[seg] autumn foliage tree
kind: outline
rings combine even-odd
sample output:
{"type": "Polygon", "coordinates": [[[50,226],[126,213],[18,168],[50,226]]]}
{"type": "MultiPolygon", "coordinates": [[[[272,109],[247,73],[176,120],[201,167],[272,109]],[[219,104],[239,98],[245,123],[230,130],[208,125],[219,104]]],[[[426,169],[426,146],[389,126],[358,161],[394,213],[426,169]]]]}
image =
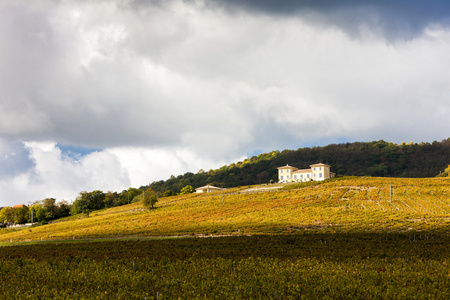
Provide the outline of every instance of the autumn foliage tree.
{"type": "Polygon", "coordinates": [[[14,211],[11,206],[10,208],[9,206],[7,207],[5,207],[0,210],[0,222],[5,223],[13,223],[14,221],[14,211]]]}

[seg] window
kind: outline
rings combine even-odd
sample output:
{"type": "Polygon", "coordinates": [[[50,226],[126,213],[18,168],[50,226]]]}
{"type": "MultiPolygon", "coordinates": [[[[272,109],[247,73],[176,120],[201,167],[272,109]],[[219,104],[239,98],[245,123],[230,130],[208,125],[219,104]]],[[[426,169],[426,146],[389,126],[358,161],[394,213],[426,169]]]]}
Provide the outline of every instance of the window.
{"type": "Polygon", "coordinates": [[[319,170],[322,170],[322,167],[319,167],[319,170]]]}
{"type": "Polygon", "coordinates": [[[321,172],[320,174],[319,172],[319,176],[321,179],[323,174],[321,172]]]}
{"type": "Polygon", "coordinates": [[[283,180],[284,179],[282,175],[280,178],[280,180],[283,180]]]}

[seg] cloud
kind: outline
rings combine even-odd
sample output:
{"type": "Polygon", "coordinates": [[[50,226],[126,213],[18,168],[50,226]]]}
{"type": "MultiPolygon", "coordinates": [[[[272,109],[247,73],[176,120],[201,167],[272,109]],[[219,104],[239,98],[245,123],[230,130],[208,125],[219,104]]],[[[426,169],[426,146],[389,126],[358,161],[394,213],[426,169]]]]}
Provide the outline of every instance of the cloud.
{"type": "Polygon", "coordinates": [[[4,173],[0,181],[1,196],[0,206],[11,206],[18,203],[26,204],[35,200],[41,200],[47,197],[53,197],[59,200],[74,200],[81,191],[87,191],[98,190],[119,192],[130,187],[138,187],[149,184],[154,180],[167,179],[171,176],[173,171],[184,172],[198,170],[207,165],[218,167],[226,163],[212,161],[198,156],[194,153],[181,149],[115,148],[88,152],[83,155],[73,156],[73,153],[62,151],[55,143],[29,142],[17,147],[15,151],[27,153],[30,164],[25,170],[21,170],[21,166],[16,165],[14,170],[4,173]]]}
{"type": "MultiPolygon", "coordinates": [[[[182,146],[218,158],[239,156],[265,133],[261,128],[290,131],[293,137],[325,135],[350,135],[353,126],[348,122],[347,101],[357,110],[350,117],[359,128],[373,128],[375,120],[361,116],[369,111],[380,119],[380,103],[392,103],[393,97],[412,97],[409,101],[422,101],[417,93],[409,95],[419,83],[425,91],[435,90],[435,79],[442,83],[437,89],[446,92],[442,79],[432,77],[446,68],[435,65],[447,60],[448,37],[445,28],[430,27],[414,39],[392,43],[368,29],[363,36],[355,40],[338,27],[322,27],[306,18],[281,18],[278,14],[256,15],[243,12],[239,16],[220,9],[211,9],[199,2],[170,1],[147,4],[136,2],[123,6],[112,1],[55,3],[50,1],[40,5],[25,5],[15,1],[4,9],[4,26],[0,38],[10,45],[11,50],[2,55],[1,88],[6,91],[1,106],[2,133],[25,140],[55,140],[62,144],[100,148],[129,146],[157,148],[182,146]],[[209,147],[209,142],[213,136],[220,147],[209,147]],[[22,26],[13,26],[15,20],[27,20],[22,26]],[[312,116],[310,110],[322,110],[320,116],[312,116]],[[291,126],[287,129],[281,124],[284,117],[291,126]],[[414,73],[413,68],[422,68],[420,75],[414,73]],[[430,64],[422,64],[424,56],[430,64]],[[303,128],[311,134],[301,134],[303,128]]],[[[325,14],[343,8],[355,9],[359,6],[346,1],[324,2],[317,4],[303,3],[293,10],[294,2],[286,2],[289,11],[300,11],[306,8],[325,14]]],[[[277,11],[267,1],[242,3],[246,7],[268,11],[277,11]]],[[[389,5],[383,3],[382,7],[385,11],[389,5]]]]}
{"type": "MultiPolygon", "coordinates": [[[[228,130],[210,125],[217,121],[228,121],[241,124],[239,116],[205,79],[205,73],[210,67],[197,63],[201,54],[192,50],[206,43],[200,33],[192,33],[193,45],[180,45],[179,40],[185,33],[187,26],[183,22],[172,24],[178,13],[184,15],[189,8],[182,6],[179,13],[173,11],[180,5],[176,3],[171,7],[148,12],[141,16],[127,10],[119,11],[114,3],[100,2],[91,5],[83,2],[74,12],[74,5],[55,5],[50,1],[45,5],[32,5],[20,10],[19,4],[13,4],[3,11],[9,13],[4,22],[8,24],[0,37],[5,41],[11,41],[11,51],[1,58],[3,69],[1,87],[6,91],[1,106],[2,133],[28,140],[56,140],[60,143],[83,145],[89,147],[109,147],[133,145],[170,146],[183,141],[188,142],[192,132],[199,134],[229,135],[228,130]],[[26,26],[12,26],[18,20],[27,20],[26,26]]],[[[197,16],[191,16],[190,22],[197,16]]]]}
{"type": "Polygon", "coordinates": [[[368,29],[375,31],[390,39],[410,39],[421,34],[429,26],[436,23],[444,24],[447,28],[450,24],[449,12],[450,8],[450,2],[443,0],[435,0],[428,2],[417,0],[399,0],[395,1],[383,0],[362,0],[358,1],[348,0],[317,0],[313,1],[303,0],[289,0],[280,2],[267,0],[214,0],[212,6],[217,6],[234,13],[244,13],[265,14],[284,18],[288,17],[301,18],[317,25],[322,24],[328,26],[337,26],[353,37],[359,37],[368,29]]]}
{"type": "Polygon", "coordinates": [[[19,199],[33,199],[48,196],[74,197],[79,191],[92,189],[115,190],[141,185],[189,171],[217,167],[237,160],[250,153],[358,140],[421,141],[439,140],[448,137],[450,32],[446,15],[449,5],[439,1],[427,6],[417,1],[286,1],[281,5],[272,1],[45,1],[34,2],[13,0],[0,3],[0,43],[7,46],[0,51],[0,156],[0,185],[11,192],[0,195],[0,199],[22,195],[19,199]]]}
{"type": "Polygon", "coordinates": [[[5,178],[0,182],[2,189],[2,193],[1,206],[28,199],[25,203],[35,200],[41,200],[47,197],[55,197],[59,199],[74,200],[78,193],[86,189],[90,190],[97,189],[114,190],[119,187],[126,187],[130,185],[127,174],[123,169],[116,157],[106,152],[92,152],[79,159],[72,159],[71,157],[63,155],[60,149],[53,143],[47,143],[29,142],[24,144],[24,148],[29,152],[29,160],[33,161],[33,166],[26,171],[16,175],[10,174],[10,178],[5,178]]]}

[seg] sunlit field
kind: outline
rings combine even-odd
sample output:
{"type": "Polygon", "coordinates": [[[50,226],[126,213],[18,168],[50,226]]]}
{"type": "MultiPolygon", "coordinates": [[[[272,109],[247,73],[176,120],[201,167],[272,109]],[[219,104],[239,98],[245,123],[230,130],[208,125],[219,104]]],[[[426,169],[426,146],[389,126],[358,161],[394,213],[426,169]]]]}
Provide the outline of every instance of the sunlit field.
{"type": "Polygon", "coordinates": [[[78,239],[104,237],[190,235],[266,234],[297,233],[308,231],[329,232],[378,231],[398,231],[419,230],[448,231],[450,223],[450,181],[445,179],[351,178],[340,180],[335,180],[316,185],[306,186],[302,184],[287,185],[285,190],[273,190],[247,193],[244,188],[209,194],[193,194],[159,199],[156,209],[147,211],[138,203],[118,207],[92,213],[89,218],[82,218],[36,227],[12,231],[0,231],[0,242],[60,239],[78,239]]]}
{"type": "Polygon", "coordinates": [[[138,203],[91,213],[90,217],[74,218],[42,226],[13,230],[0,230],[0,271],[0,294],[10,299],[36,298],[173,299],[207,298],[232,299],[266,298],[271,299],[315,299],[320,298],[347,299],[450,299],[450,255],[448,249],[450,242],[450,181],[442,179],[345,178],[317,184],[290,184],[280,189],[266,190],[267,186],[248,187],[209,194],[193,194],[159,199],[156,209],[147,211],[138,203]]]}

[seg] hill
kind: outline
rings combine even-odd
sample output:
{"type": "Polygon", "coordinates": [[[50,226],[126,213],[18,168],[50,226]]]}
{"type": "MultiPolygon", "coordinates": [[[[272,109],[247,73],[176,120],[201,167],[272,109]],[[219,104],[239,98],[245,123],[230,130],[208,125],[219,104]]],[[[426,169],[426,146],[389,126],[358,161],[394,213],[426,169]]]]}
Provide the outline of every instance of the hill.
{"type": "Polygon", "coordinates": [[[332,172],[340,176],[404,177],[415,178],[436,176],[450,164],[450,138],[440,142],[426,143],[412,143],[399,145],[383,141],[346,143],[342,144],[333,144],[322,147],[304,148],[293,150],[275,151],[254,156],[241,162],[236,163],[214,170],[204,171],[200,170],[197,174],[189,172],[185,174],[165,180],[154,182],[149,185],[154,191],[161,194],[169,190],[177,193],[186,185],[197,187],[211,184],[222,187],[233,187],[266,183],[277,180],[277,167],[288,164],[300,168],[307,168],[312,164],[320,162],[332,165],[332,172]]]}
{"type": "Polygon", "coordinates": [[[75,219],[17,231],[0,231],[0,242],[33,240],[102,238],[107,237],[189,235],[225,235],[300,233],[304,231],[325,232],[372,231],[397,231],[420,230],[448,231],[450,227],[450,179],[444,178],[418,179],[390,178],[356,178],[331,179],[322,183],[285,185],[282,189],[276,189],[277,185],[230,189],[223,192],[203,194],[192,194],[161,198],[155,210],[145,211],[140,202],[95,212],[88,218],[75,219]],[[268,186],[274,189],[267,190],[268,186]]]}
{"type": "Polygon", "coordinates": [[[450,256],[448,251],[450,227],[450,178],[415,179],[393,178],[363,178],[355,177],[334,179],[319,183],[243,187],[209,194],[193,194],[161,198],[157,209],[144,211],[140,202],[90,213],[90,218],[69,218],[61,222],[19,230],[0,229],[0,263],[2,270],[0,285],[2,296],[9,299],[39,298],[46,299],[112,299],[330,299],[448,299],[450,295],[450,256]]]}

